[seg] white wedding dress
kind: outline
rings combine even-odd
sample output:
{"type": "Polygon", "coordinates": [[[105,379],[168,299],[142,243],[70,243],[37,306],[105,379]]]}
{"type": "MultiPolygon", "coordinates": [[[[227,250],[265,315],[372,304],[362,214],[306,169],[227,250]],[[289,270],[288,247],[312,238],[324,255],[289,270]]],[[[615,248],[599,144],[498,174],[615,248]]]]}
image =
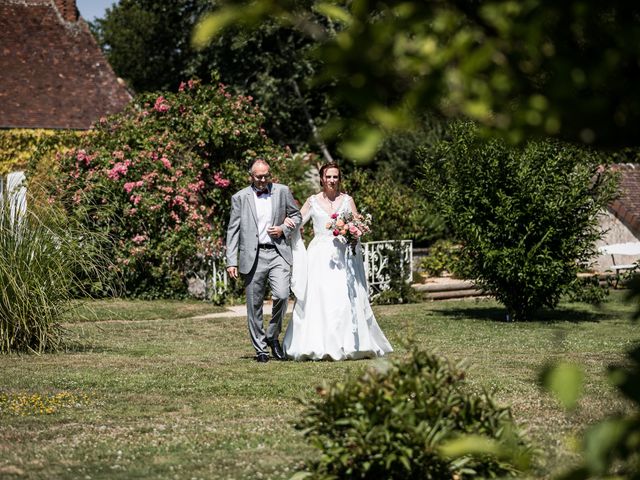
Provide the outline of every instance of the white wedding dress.
{"type": "MultiPolygon", "coordinates": [[[[361,245],[357,245],[355,256],[349,246],[342,243],[325,227],[330,217],[313,196],[309,200],[309,212],[303,217],[303,224],[312,219],[315,235],[306,251],[298,232],[292,239],[293,264],[292,271],[292,290],[296,296],[292,319],[288,325],[283,342],[283,348],[288,358],[295,360],[314,360],[329,359],[336,360],[378,357],[393,350],[377,323],[369,302],[361,245]]],[[[337,212],[350,210],[350,197],[345,194],[337,212]]]]}

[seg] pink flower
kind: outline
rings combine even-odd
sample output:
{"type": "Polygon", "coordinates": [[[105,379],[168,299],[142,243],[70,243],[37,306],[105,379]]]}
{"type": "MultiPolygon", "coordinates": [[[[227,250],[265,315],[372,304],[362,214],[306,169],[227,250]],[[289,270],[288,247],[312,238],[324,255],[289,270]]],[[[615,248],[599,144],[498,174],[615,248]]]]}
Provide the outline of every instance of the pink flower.
{"type": "Polygon", "coordinates": [[[170,212],[170,217],[175,221],[173,222],[180,223],[181,221],[181,220],[179,216],[173,211],[170,212]]]}
{"type": "Polygon", "coordinates": [[[133,189],[135,186],[135,182],[128,182],[124,184],[124,188],[126,192],[126,193],[130,193],[133,189]]]}
{"type": "Polygon", "coordinates": [[[125,160],[125,162],[119,162],[114,165],[107,175],[109,179],[118,180],[122,176],[126,175],[128,171],[128,167],[130,164],[130,160],[125,160]]]}
{"type": "Polygon", "coordinates": [[[204,181],[200,180],[196,182],[188,185],[188,187],[191,191],[196,192],[197,192],[204,188],[204,181]]]}
{"type": "Polygon", "coordinates": [[[140,244],[147,240],[149,238],[145,235],[142,235],[138,234],[132,238],[132,241],[137,244],[140,244]]]}
{"type": "Polygon", "coordinates": [[[222,172],[216,172],[214,175],[214,183],[217,187],[224,188],[228,187],[230,184],[230,180],[226,179],[222,177],[222,172]]]}
{"type": "Polygon", "coordinates": [[[186,84],[186,83],[182,81],[179,86],[178,91],[181,92],[185,90],[186,84]]]}
{"type": "Polygon", "coordinates": [[[338,229],[334,229],[333,231],[333,235],[336,236],[337,236],[341,233],[340,232],[338,229]]]}
{"type": "Polygon", "coordinates": [[[83,163],[88,166],[91,160],[91,158],[86,152],[83,148],[77,152],[76,157],[77,161],[83,163]]]}
{"type": "Polygon", "coordinates": [[[154,110],[160,113],[163,113],[169,110],[170,108],[169,104],[167,103],[165,98],[161,95],[156,100],[154,106],[154,110]]]}
{"type": "Polygon", "coordinates": [[[171,169],[172,166],[170,161],[165,157],[163,155],[160,160],[166,169],[171,169]]]}
{"type": "Polygon", "coordinates": [[[332,219],[336,219],[338,218],[338,214],[337,213],[333,213],[331,216],[332,219]]]}
{"type": "Polygon", "coordinates": [[[140,195],[133,195],[131,196],[130,197],[130,201],[136,206],[138,205],[142,198],[140,195]]]}

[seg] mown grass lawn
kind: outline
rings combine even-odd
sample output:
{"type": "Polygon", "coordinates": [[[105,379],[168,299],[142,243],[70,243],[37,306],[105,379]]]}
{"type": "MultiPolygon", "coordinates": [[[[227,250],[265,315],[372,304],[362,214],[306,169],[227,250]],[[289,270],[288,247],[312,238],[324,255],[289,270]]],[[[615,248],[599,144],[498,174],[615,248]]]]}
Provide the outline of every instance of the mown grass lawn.
{"type": "MultiPolygon", "coordinates": [[[[69,315],[66,325],[71,339],[67,353],[0,356],[0,478],[110,479],[289,478],[302,460],[316,454],[292,426],[303,410],[297,399],[314,397],[316,387],[323,381],[337,381],[359,372],[376,361],[281,363],[255,364],[244,318],[189,319],[216,308],[195,302],[117,302],[96,302],[93,314],[69,315]]],[[[375,308],[378,321],[396,349],[391,358],[406,356],[408,339],[453,359],[468,361],[468,380],[474,387],[491,389],[500,402],[512,405],[516,419],[529,430],[529,435],[541,451],[531,477],[546,477],[577,458],[570,447],[570,437],[603,415],[628,408],[605,381],[606,365],[623,360],[623,352],[640,339],[640,328],[627,320],[634,307],[623,303],[618,293],[601,310],[577,304],[563,304],[558,311],[541,314],[539,321],[523,324],[503,323],[503,310],[492,300],[429,303],[375,308]],[[544,363],[562,358],[573,360],[585,366],[587,383],[579,409],[568,416],[536,386],[537,372],[544,363]]]]}

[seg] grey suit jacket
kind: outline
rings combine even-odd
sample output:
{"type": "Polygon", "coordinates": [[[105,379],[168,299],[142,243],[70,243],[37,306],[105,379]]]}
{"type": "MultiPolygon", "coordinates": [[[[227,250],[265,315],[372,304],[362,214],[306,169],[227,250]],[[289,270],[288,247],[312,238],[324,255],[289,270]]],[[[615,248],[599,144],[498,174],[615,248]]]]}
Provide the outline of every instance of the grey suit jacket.
{"type": "MultiPolygon", "coordinates": [[[[249,186],[233,195],[229,224],[228,224],[226,245],[227,249],[226,254],[227,266],[237,266],[240,274],[248,274],[253,266],[257,255],[258,243],[257,215],[253,189],[249,186]]],[[[301,220],[300,212],[288,187],[284,185],[273,183],[271,187],[272,211],[272,225],[281,227],[285,235],[276,238],[272,238],[277,250],[289,265],[293,264],[290,243],[290,236],[293,230],[299,227],[301,220]],[[293,228],[288,228],[283,222],[288,215],[297,225],[293,228]]]]}

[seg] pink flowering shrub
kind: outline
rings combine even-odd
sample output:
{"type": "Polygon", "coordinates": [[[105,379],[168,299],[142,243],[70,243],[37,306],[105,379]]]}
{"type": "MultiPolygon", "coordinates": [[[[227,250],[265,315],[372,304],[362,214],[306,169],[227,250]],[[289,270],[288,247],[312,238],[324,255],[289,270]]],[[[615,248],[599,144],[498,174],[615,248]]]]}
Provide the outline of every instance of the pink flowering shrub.
{"type": "Polygon", "coordinates": [[[70,216],[95,231],[107,234],[114,240],[112,257],[115,262],[113,277],[123,279],[127,295],[147,297],[172,297],[186,295],[189,272],[199,271],[215,257],[221,256],[232,194],[248,184],[247,167],[256,156],[268,159],[274,172],[286,181],[290,152],[274,145],[264,134],[261,114],[248,98],[230,94],[223,85],[205,87],[190,81],[181,85],[179,92],[140,96],[123,113],[100,122],[92,135],[84,139],[77,148],[60,157],[60,164],[50,191],[51,201],[60,203],[70,216]]]}

